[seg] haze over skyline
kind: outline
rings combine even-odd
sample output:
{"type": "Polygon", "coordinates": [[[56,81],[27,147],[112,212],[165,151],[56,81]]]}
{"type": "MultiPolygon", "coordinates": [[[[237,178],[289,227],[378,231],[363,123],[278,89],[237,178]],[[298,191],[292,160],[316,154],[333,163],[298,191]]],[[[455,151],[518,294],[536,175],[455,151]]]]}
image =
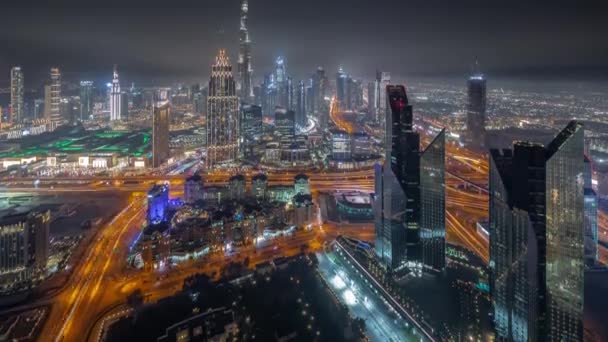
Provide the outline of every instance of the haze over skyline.
{"type": "MultiPolygon", "coordinates": [[[[575,4],[563,1],[513,1],[503,5],[471,0],[449,3],[437,1],[319,1],[251,0],[250,4],[249,27],[252,43],[254,78],[258,80],[271,69],[275,56],[284,56],[290,72],[298,78],[309,76],[319,64],[332,74],[340,66],[357,77],[371,77],[375,69],[389,70],[394,76],[457,76],[468,72],[473,61],[478,58],[485,73],[502,76],[567,78],[572,77],[605,79],[608,74],[608,46],[605,42],[608,24],[604,19],[606,5],[596,1],[575,4]]],[[[112,64],[118,64],[124,79],[146,83],[206,80],[214,56],[219,48],[226,48],[233,62],[237,58],[239,0],[182,1],[109,1],[93,4],[67,0],[54,1],[52,6],[33,0],[6,5],[0,23],[0,39],[7,48],[0,50],[0,70],[8,71],[13,64],[23,66],[27,86],[35,86],[46,78],[50,65],[61,66],[66,79],[111,77],[112,64]]],[[[0,84],[6,86],[6,78],[0,84]]]]}

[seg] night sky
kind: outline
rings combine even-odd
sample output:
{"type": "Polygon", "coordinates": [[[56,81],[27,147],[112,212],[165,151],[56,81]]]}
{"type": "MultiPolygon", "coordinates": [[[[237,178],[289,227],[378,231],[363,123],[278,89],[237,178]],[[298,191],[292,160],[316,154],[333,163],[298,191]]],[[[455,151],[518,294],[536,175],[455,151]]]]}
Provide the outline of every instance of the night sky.
{"type": "MultiPolygon", "coordinates": [[[[414,75],[443,76],[459,76],[467,73],[476,57],[487,74],[523,77],[608,77],[608,6],[600,1],[504,1],[499,1],[317,0],[250,0],[249,26],[256,80],[270,70],[274,58],[279,55],[285,56],[288,72],[298,78],[309,76],[318,65],[323,65],[332,75],[340,64],[353,76],[370,77],[377,67],[399,77],[414,75]]],[[[27,86],[31,87],[42,81],[51,65],[60,65],[67,79],[110,79],[112,64],[118,64],[123,79],[151,84],[178,81],[206,81],[212,60],[219,47],[227,48],[234,64],[238,46],[239,0],[125,0],[77,1],[65,0],[39,1],[19,0],[9,5],[4,0],[0,14],[0,79],[0,87],[7,87],[10,65],[21,65],[24,69],[27,86]]]]}

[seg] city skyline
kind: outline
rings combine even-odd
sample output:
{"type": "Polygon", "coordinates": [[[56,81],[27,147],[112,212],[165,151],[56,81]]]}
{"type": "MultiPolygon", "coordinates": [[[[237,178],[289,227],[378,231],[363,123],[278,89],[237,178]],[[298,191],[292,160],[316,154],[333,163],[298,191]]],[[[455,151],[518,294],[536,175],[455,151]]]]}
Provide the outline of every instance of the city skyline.
{"type": "Polygon", "coordinates": [[[0,71],[9,66],[0,81],[0,312],[2,335],[10,340],[81,341],[291,340],[348,342],[421,341],[599,341],[608,339],[606,286],[608,277],[608,45],[603,43],[608,30],[601,3],[592,0],[581,5],[560,1],[491,3],[474,0],[447,3],[434,0],[322,1],[237,0],[107,1],[93,5],[73,0],[58,0],[51,4],[28,0],[6,6],[6,20],[0,23],[0,37],[8,48],[0,50],[0,71]]]}
{"type": "MultiPolygon", "coordinates": [[[[527,4],[522,2],[509,7],[468,1],[461,6],[443,4],[440,10],[430,4],[412,2],[417,14],[404,23],[400,37],[403,43],[389,45],[375,37],[382,35],[383,24],[365,18],[376,16],[389,22],[397,14],[382,9],[395,4],[393,0],[385,0],[385,7],[358,0],[355,6],[346,7],[343,0],[323,5],[326,10],[316,13],[316,3],[281,2],[249,3],[248,30],[255,43],[252,56],[256,70],[269,70],[276,55],[290,61],[294,75],[300,79],[318,64],[335,71],[340,65],[365,77],[372,78],[376,68],[390,70],[395,77],[404,78],[409,75],[453,76],[468,73],[473,60],[479,60],[485,72],[491,75],[525,77],[606,76],[608,50],[600,42],[608,30],[608,25],[598,17],[602,10],[601,2],[586,2],[584,6],[566,4],[562,2],[527,4]],[[368,51],[384,51],[373,57],[359,53],[360,46],[365,46],[368,51]],[[320,24],[308,30],[311,18],[320,24]],[[284,13],[300,13],[295,18],[284,13]],[[442,49],[449,50],[449,60],[442,49]],[[272,30],[278,24],[283,30],[272,30]],[[430,28],[443,34],[430,33],[430,28]],[[525,34],[533,29],[534,35],[525,34]]],[[[149,84],[157,80],[164,82],[189,81],[206,78],[216,49],[225,48],[233,60],[237,60],[240,24],[234,13],[240,9],[240,0],[207,2],[179,1],[168,6],[157,2],[148,3],[141,9],[137,3],[124,4],[111,2],[91,8],[70,0],[51,8],[32,0],[30,19],[37,18],[37,24],[24,27],[21,11],[23,5],[12,4],[6,9],[9,14],[2,23],[5,41],[16,47],[0,54],[0,71],[20,64],[26,71],[26,86],[30,87],[43,79],[44,70],[53,65],[60,65],[67,79],[82,73],[88,78],[101,77],[107,65],[119,64],[128,79],[149,84]],[[163,40],[174,45],[173,49],[149,54],[163,40]],[[45,42],[53,31],[56,37],[52,46],[45,42]],[[48,56],[44,63],[33,58],[40,53],[48,56]],[[160,27],[154,19],[162,15],[166,19],[160,27]],[[156,32],[157,39],[151,41],[144,37],[156,32]],[[111,49],[102,48],[106,44],[113,44],[111,49]],[[66,23],[66,17],[76,18],[66,23]],[[105,25],[107,19],[114,25],[105,25]],[[147,24],[151,19],[155,26],[147,24]],[[141,60],[142,53],[148,56],[141,60]]],[[[253,78],[258,81],[264,76],[256,71],[253,78]]]]}

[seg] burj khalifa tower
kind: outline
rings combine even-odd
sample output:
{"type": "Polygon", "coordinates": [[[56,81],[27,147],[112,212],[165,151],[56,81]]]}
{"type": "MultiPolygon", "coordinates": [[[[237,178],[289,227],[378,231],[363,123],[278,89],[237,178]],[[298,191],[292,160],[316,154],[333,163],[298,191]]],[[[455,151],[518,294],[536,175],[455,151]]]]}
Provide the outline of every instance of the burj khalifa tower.
{"type": "Polygon", "coordinates": [[[241,5],[240,28],[239,44],[238,65],[238,75],[237,90],[242,102],[249,102],[253,97],[252,76],[253,70],[251,62],[251,42],[249,36],[247,25],[248,13],[248,0],[243,0],[241,5]]]}

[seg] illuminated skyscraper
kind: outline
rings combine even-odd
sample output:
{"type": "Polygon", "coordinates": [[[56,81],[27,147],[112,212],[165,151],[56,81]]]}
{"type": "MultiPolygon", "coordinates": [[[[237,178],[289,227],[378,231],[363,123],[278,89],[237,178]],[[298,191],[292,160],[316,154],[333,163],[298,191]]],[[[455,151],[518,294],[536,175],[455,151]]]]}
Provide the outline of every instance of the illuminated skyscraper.
{"type": "Polygon", "coordinates": [[[252,75],[253,71],[251,61],[251,42],[249,36],[247,25],[248,15],[248,0],[243,0],[241,6],[240,28],[239,45],[238,68],[239,79],[237,86],[237,91],[243,100],[248,100],[244,102],[250,101],[253,97],[252,75]]]}
{"type": "Polygon", "coordinates": [[[80,81],[80,121],[88,120],[92,114],[93,104],[93,81],[80,81]]]}
{"type": "Polygon", "coordinates": [[[275,81],[279,84],[286,82],[287,77],[285,64],[284,61],[283,57],[280,56],[276,58],[275,65],[275,69],[274,73],[275,81]]]}
{"type": "Polygon", "coordinates": [[[110,98],[110,121],[119,120],[122,118],[122,114],[123,106],[122,104],[123,98],[121,94],[119,78],[116,65],[115,64],[113,74],[113,79],[111,87],[110,98]]]}
{"type": "Polygon", "coordinates": [[[593,266],[596,262],[598,258],[598,198],[592,186],[592,160],[585,154],[584,161],[585,168],[584,177],[585,217],[585,258],[588,265],[593,266]]]}
{"type": "Polygon", "coordinates": [[[467,134],[467,142],[474,148],[479,149],[483,149],[486,143],[485,138],[486,133],[485,129],[486,113],[486,80],[480,72],[476,71],[467,81],[467,106],[466,110],[467,134]]]}
{"type": "Polygon", "coordinates": [[[306,103],[307,105],[306,96],[306,91],[305,86],[303,81],[299,81],[297,89],[297,93],[296,110],[295,109],[296,116],[295,120],[298,127],[302,128],[306,126],[307,120],[307,112],[306,103]]]}
{"type": "Polygon", "coordinates": [[[51,125],[51,129],[54,129],[64,123],[60,107],[61,103],[61,74],[59,68],[53,67],[55,68],[51,68],[50,77],[50,81],[45,87],[45,119],[49,121],[51,125]]]}
{"type": "Polygon", "coordinates": [[[383,122],[384,118],[384,113],[387,111],[386,106],[387,105],[385,88],[390,84],[391,77],[389,72],[382,72],[377,70],[376,72],[375,89],[373,99],[373,105],[376,114],[375,121],[379,123],[383,122]]]}
{"type": "Polygon", "coordinates": [[[169,136],[170,114],[170,105],[168,100],[160,101],[154,104],[153,108],[152,129],[152,163],[154,168],[161,166],[169,157],[169,136]]]}
{"type": "Polygon", "coordinates": [[[323,68],[319,66],[318,68],[314,76],[313,75],[312,90],[314,99],[312,102],[314,107],[312,110],[315,114],[319,115],[319,112],[322,110],[324,101],[326,94],[327,85],[328,81],[323,68]]]}
{"type": "Polygon", "coordinates": [[[215,167],[223,163],[236,161],[238,159],[239,147],[239,118],[238,99],[236,95],[235,83],[229,59],[224,50],[220,50],[212,69],[212,73],[209,83],[209,88],[207,115],[207,156],[206,163],[208,168],[215,167]]]}
{"type": "Polygon", "coordinates": [[[347,109],[347,101],[348,87],[347,89],[348,76],[343,70],[341,66],[336,75],[336,96],[340,109],[343,110],[347,109]]]}
{"type": "Polygon", "coordinates": [[[583,130],[581,125],[573,121],[546,147],[539,143],[517,142],[512,150],[491,150],[490,169],[490,285],[497,339],[508,341],[583,341],[583,333],[584,229],[583,130]]]}
{"type": "Polygon", "coordinates": [[[443,270],[445,267],[445,245],[446,241],[445,212],[445,130],[442,130],[421,154],[420,159],[421,214],[421,233],[422,249],[423,253],[422,258],[424,265],[435,270],[443,270]]]}
{"type": "Polygon", "coordinates": [[[11,101],[10,122],[14,124],[19,123],[24,119],[24,80],[23,73],[20,66],[16,66],[11,69],[11,101]]]}
{"type": "Polygon", "coordinates": [[[415,274],[420,274],[423,267],[441,270],[444,266],[445,222],[442,222],[445,209],[444,172],[444,132],[440,134],[420,156],[420,135],[414,131],[412,108],[408,101],[404,86],[387,86],[387,109],[385,143],[385,162],[384,166],[376,165],[375,175],[374,211],[376,239],[376,253],[382,264],[389,270],[396,270],[406,267],[415,274]],[[422,179],[420,174],[429,172],[422,179]]]}

